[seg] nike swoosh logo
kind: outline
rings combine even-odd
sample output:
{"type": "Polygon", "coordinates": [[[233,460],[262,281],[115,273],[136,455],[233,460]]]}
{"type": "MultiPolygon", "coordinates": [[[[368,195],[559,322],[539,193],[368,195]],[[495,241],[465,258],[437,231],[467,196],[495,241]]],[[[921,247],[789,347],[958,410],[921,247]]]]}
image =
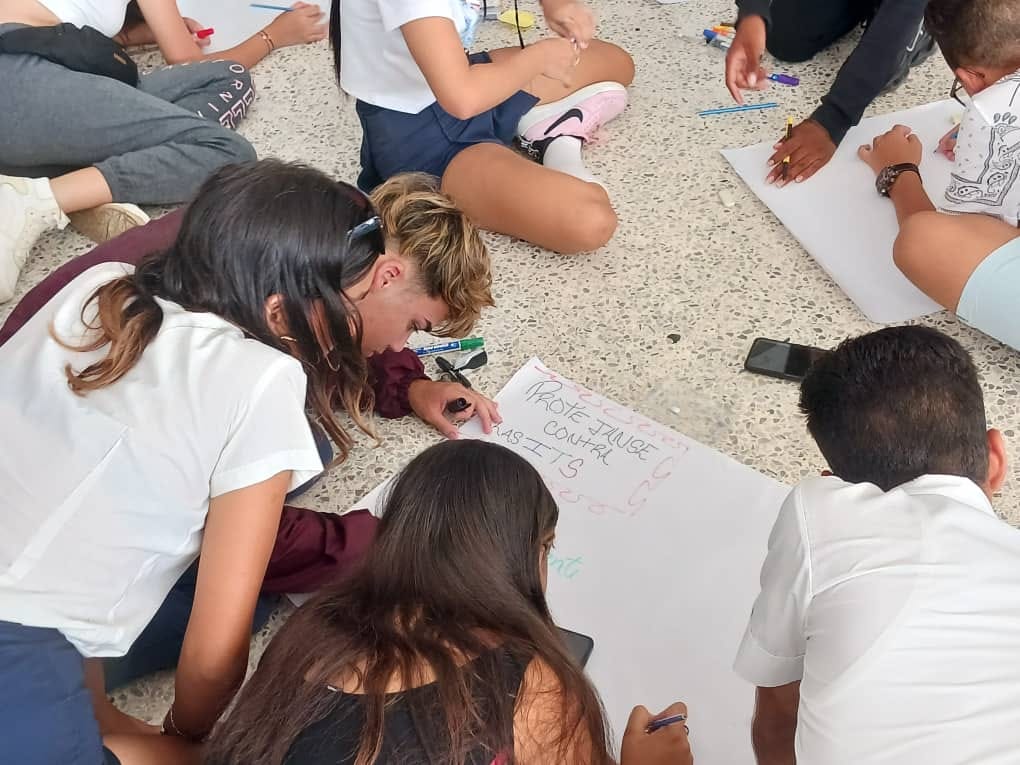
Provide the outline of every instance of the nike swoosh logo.
{"type": "Polygon", "coordinates": [[[547,136],[560,125],[571,119],[576,119],[583,124],[584,114],[579,108],[572,108],[567,111],[548,128],[544,134],[547,136]]]}

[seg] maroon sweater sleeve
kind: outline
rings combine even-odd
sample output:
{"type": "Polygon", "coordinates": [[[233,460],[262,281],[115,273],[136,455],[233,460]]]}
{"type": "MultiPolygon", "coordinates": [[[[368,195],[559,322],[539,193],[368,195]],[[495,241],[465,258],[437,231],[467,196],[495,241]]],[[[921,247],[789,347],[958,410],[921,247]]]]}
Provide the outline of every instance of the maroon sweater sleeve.
{"type": "Polygon", "coordinates": [[[357,510],[342,515],[284,506],[280,526],[262,587],[262,593],[310,593],[318,590],[348,573],[374,539],[379,520],[367,510],[357,510]]]}
{"type": "Polygon", "coordinates": [[[14,309],[0,329],[0,344],[1,346],[53,297],[79,275],[96,265],[111,262],[135,265],[147,254],[169,247],[175,241],[183,213],[181,209],[142,226],[134,228],[59,267],[28,292],[14,309]]]}
{"type": "Polygon", "coordinates": [[[384,418],[397,418],[410,414],[412,410],[408,398],[409,385],[415,380],[428,379],[421,360],[413,350],[406,348],[398,352],[390,350],[369,357],[369,363],[375,395],[375,409],[384,418]]]}

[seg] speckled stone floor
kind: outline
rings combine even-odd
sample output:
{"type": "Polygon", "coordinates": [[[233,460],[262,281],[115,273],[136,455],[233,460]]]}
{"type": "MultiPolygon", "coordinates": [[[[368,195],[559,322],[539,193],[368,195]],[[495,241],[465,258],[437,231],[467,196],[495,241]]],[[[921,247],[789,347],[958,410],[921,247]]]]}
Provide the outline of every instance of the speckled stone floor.
{"type": "MultiPolygon", "coordinates": [[[[691,435],[780,480],[792,483],[824,466],[796,410],[797,386],[743,373],[741,365],[752,340],[759,335],[827,347],[850,335],[874,329],[760,202],[739,182],[717,150],[746,145],[779,136],[786,114],[808,116],[855,42],[850,38],[808,64],[781,67],[803,79],[800,88],[774,88],[781,110],[706,119],[695,117],[697,110],[731,103],[722,78],[723,56],[697,39],[705,25],[734,17],[730,0],[699,0],[663,6],[649,0],[593,0],[602,36],[631,50],[638,69],[627,112],[607,128],[605,140],[586,152],[587,164],[607,183],[621,222],[612,243],[593,255],[566,259],[504,237],[489,237],[495,268],[497,305],[481,321],[491,364],[472,376],[478,388],[494,395],[522,363],[535,354],[556,370],[691,435]],[[719,202],[718,190],[731,189],[738,203],[728,209],[719,202]]],[[[360,132],[352,102],[338,96],[326,44],[280,51],[254,69],[259,97],[242,131],[263,155],[304,161],[347,181],[356,178],[360,132]]],[[[379,421],[380,448],[364,440],[348,463],[326,476],[304,502],[321,510],[342,510],[438,437],[418,421],[379,421]]],[[[983,376],[990,422],[1003,430],[1020,455],[1018,391],[1019,355],[943,313],[922,320],[958,338],[974,355],[983,376]]],[[[914,72],[903,87],[876,100],[869,115],[910,107],[945,97],[953,77],[938,54],[914,72]]],[[[88,242],[69,231],[49,234],[37,246],[19,287],[22,293],[60,263],[88,249],[88,242]]],[[[172,683],[167,674],[126,687],[116,697],[124,710],[156,722],[171,701],[172,683]]],[[[996,506],[1013,523],[1020,524],[1016,466],[996,506]]],[[[484,24],[478,48],[515,45],[510,27],[484,24]]],[[[288,610],[284,609],[256,641],[255,660],[268,634],[288,610]]],[[[1,320],[14,304],[0,307],[1,320]]]]}

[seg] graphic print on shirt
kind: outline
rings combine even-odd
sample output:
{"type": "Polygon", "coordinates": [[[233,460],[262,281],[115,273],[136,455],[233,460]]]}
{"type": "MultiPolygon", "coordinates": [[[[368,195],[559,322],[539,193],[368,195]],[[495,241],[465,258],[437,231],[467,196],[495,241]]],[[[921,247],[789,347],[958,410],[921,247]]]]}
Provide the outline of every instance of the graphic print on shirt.
{"type": "MultiPolygon", "coordinates": [[[[971,178],[955,172],[951,174],[950,184],[945,193],[947,201],[958,204],[973,204],[1001,208],[1020,174],[1020,127],[1017,123],[1018,115],[1011,111],[1003,110],[993,114],[984,163],[976,177],[971,178]]],[[[1020,88],[1020,73],[1015,73],[1004,80],[1016,83],[1008,103],[1008,107],[1013,107],[1020,88]]]]}

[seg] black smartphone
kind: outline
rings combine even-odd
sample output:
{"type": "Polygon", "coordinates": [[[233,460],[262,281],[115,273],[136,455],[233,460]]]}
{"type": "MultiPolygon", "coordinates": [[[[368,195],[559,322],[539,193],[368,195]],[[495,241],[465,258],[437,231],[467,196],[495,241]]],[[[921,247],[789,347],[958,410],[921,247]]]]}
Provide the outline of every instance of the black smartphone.
{"type": "Polygon", "coordinates": [[[579,665],[583,668],[586,664],[594,648],[594,642],[592,638],[586,635],[568,630],[561,627],[557,627],[558,630],[571,655],[576,659],[579,665]]]}
{"type": "Polygon", "coordinates": [[[817,360],[827,355],[828,351],[814,347],[763,338],[756,338],[753,343],[744,365],[748,371],[786,380],[802,381],[810,368],[817,360]]]}

